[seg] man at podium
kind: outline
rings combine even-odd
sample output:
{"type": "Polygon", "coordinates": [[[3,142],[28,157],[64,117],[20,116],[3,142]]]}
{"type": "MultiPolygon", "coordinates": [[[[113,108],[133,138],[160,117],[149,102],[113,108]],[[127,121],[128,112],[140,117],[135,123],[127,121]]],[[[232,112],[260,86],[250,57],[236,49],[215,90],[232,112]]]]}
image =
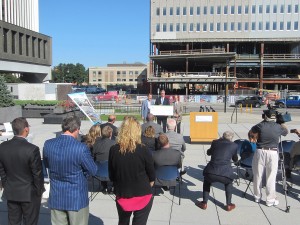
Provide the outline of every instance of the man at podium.
{"type": "MultiPolygon", "coordinates": [[[[165,90],[162,89],[160,92],[160,97],[157,98],[155,102],[155,105],[170,105],[169,99],[165,97],[165,90]]],[[[163,127],[163,131],[166,132],[167,122],[167,117],[169,116],[157,116],[157,123],[161,125],[162,123],[163,127]]]]}

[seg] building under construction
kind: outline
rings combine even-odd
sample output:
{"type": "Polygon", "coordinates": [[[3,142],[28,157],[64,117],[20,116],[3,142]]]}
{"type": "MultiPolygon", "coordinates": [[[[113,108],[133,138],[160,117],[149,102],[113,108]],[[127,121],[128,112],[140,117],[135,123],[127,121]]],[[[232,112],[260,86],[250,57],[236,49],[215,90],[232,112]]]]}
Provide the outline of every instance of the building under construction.
{"type": "Polygon", "coordinates": [[[299,28],[300,14],[299,9],[300,1],[288,0],[282,1],[260,0],[218,0],[214,1],[202,0],[151,0],[150,54],[150,68],[148,82],[153,93],[158,89],[164,88],[169,92],[183,92],[187,94],[195,91],[199,93],[217,93],[227,88],[232,91],[241,88],[250,88],[280,90],[300,90],[300,32],[299,28]]]}

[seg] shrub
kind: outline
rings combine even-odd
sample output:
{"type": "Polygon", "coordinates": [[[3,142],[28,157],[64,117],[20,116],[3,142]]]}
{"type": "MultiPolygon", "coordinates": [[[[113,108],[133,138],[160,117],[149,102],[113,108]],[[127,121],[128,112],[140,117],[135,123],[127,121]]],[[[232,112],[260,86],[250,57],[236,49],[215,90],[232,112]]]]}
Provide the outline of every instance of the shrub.
{"type": "Polygon", "coordinates": [[[0,107],[7,107],[12,106],[14,105],[13,98],[7,88],[6,81],[5,82],[5,77],[2,75],[0,75],[0,107]]]}

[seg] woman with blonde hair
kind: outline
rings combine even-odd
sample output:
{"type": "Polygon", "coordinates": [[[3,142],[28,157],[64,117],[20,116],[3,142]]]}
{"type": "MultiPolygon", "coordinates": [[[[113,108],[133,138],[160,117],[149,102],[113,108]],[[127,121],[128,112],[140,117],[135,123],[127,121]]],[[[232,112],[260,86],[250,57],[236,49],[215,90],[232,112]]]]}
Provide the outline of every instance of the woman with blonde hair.
{"type": "Polygon", "coordinates": [[[157,145],[156,141],[157,143],[155,136],[155,130],[152,126],[148,126],[145,130],[141,137],[141,142],[147,147],[151,154],[156,150],[156,145],[157,145]]]}
{"type": "Polygon", "coordinates": [[[93,152],[93,146],[95,143],[97,138],[101,138],[101,129],[100,124],[94,124],[90,129],[88,133],[85,138],[85,142],[91,151],[92,154],[93,152]]]}
{"type": "Polygon", "coordinates": [[[134,216],[132,222],[133,225],[145,225],[147,221],[153,202],[152,189],[155,179],[155,173],[153,159],[147,148],[141,144],[141,127],[138,121],[133,117],[128,117],[122,124],[119,130],[119,134],[117,138],[117,144],[111,147],[109,154],[109,177],[114,186],[114,192],[116,196],[116,204],[119,217],[119,225],[129,224],[132,212],[134,216]]]}

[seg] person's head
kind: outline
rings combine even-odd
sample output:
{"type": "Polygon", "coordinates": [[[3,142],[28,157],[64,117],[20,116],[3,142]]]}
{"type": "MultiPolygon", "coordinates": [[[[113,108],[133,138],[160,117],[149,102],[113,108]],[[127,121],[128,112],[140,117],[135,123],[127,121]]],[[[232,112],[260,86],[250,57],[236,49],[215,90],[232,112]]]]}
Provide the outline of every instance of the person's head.
{"type": "Polygon", "coordinates": [[[147,137],[149,137],[154,138],[155,136],[155,130],[152,126],[148,126],[145,130],[144,132],[144,136],[147,137]]]}
{"type": "Polygon", "coordinates": [[[152,99],[152,94],[149,93],[148,96],[148,100],[151,101],[152,99]]]}
{"type": "Polygon", "coordinates": [[[266,110],[262,111],[264,112],[263,116],[264,114],[264,120],[267,121],[276,121],[276,111],[272,109],[268,109],[270,110],[266,110]]]}
{"type": "Polygon", "coordinates": [[[148,123],[149,121],[153,121],[154,119],[154,115],[152,113],[148,113],[146,121],[147,119],[148,123]]]}
{"type": "Polygon", "coordinates": [[[96,124],[92,126],[89,130],[88,134],[86,136],[86,143],[90,148],[94,145],[96,138],[101,136],[101,129],[100,124],[96,124]]]}
{"type": "Polygon", "coordinates": [[[116,119],[116,116],[114,115],[109,115],[108,118],[108,122],[110,123],[114,123],[116,119]]]}
{"type": "Polygon", "coordinates": [[[168,119],[167,124],[167,129],[170,130],[174,131],[176,127],[176,121],[173,119],[168,119]]]}
{"type": "Polygon", "coordinates": [[[68,134],[69,134],[76,138],[78,137],[79,132],[81,124],[81,122],[80,118],[76,116],[71,116],[73,117],[66,117],[62,122],[62,132],[68,134]]]}
{"type": "Polygon", "coordinates": [[[161,90],[160,92],[160,96],[163,97],[165,97],[165,90],[161,90]]]}
{"type": "Polygon", "coordinates": [[[162,133],[160,135],[159,133],[158,140],[158,145],[162,148],[168,148],[170,147],[168,137],[167,138],[166,134],[162,133]]]}
{"type": "Polygon", "coordinates": [[[104,126],[102,130],[102,137],[107,138],[111,138],[112,137],[113,129],[109,126],[104,126]]]}
{"type": "Polygon", "coordinates": [[[254,133],[250,130],[248,133],[248,138],[250,142],[257,142],[257,134],[254,133]]]}
{"type": "Polygon", "coordinates": [[[223,138],[227,140],[232,141],[233,137],[234,137],[234,133],[230,131],[225,131],[223,134],[223,138]]]}
{"type": "Polygon", "coordinates": [[[23,137],[27,137],[29,133],[29,125],[26,119],[27,118],[21,117],[17,117],[19,118],[15,118],[12,122],[13,123],[11,123],[14,135],[23,136],[23,137]]]}
{"type": "Polygon", "coordinates": [[[141,127],[139,123],[135,117],[130,116],[125,120],[123,121],[119,130],[119,134],[117,138],[117,142],[120,146],[120,151],[123,155],[127,152],[134,152],[137,144],[141,144],[141,127]]]}
{"type": "Polygon", "coordinates": [[[177,95],[174,96],[174,100],[175,102],[179,101],[179,96],[177,95]]]}

